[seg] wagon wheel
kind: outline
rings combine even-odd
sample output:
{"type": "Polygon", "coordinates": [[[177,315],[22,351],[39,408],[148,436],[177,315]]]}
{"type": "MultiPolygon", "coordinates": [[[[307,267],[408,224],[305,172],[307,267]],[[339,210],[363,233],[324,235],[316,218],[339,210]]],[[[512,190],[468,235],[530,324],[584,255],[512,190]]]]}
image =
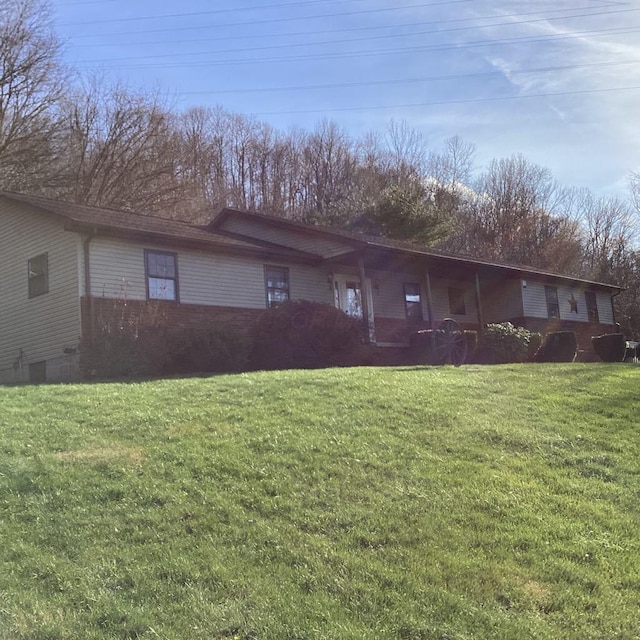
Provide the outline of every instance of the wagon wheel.
{"type": "Polygon", "coordinates": [[[467,342],[464,334],[455,320],[446,317],[440,324],[433,335],[433,343],[435,355],[438,363],[459,366],[464,363],[467,353],[467,342]]]}

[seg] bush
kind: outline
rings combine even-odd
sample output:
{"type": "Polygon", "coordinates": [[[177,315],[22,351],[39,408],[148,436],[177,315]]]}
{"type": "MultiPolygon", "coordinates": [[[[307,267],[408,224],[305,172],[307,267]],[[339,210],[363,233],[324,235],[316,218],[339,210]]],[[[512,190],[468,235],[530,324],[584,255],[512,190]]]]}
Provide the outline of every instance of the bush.
{"type": "Polygon", "coordinates": [[[521,327],[515,327],[511,322],[488,324],[478,340],[478,348],[476,352],[475,361],[487,364],[517,363],[526,361],[529,354],[529,347],[533,336],[537,335],[521,327]]]}
{"type": "Polygon", "coordinates": [[[626,340],[624,334],[620,333],[614,333],[591,337],[594,350],[600,359],[605,362],[620,362],[625,359],[626,347],[626,340]]]}
{"type": "Polygon", "coordinates": [[[577,353],[577,343],[576,334],[571,331],[548,332],[545,336],[542,344],[535,357],[536,362],[573,362],[577,353]]]}
{"type": "Polygon", "coordinates": [[[251,348],[251,340],[247,332],[228,322],[210,320],[185,328],[167,328],[165,332],[166,358],[162,368],[163,374],[239,372],[246,369],[251,348]]]}
{"type": "Polygon", "coordinates": [[[256,369],[317,368],[331,366],[343,366],[360,364],[363,357],[363,329],[362,322],[350,317],[340,310],[331,305],[302,300],[286,302],[263,313],[256,324],[253,334],[253,348],[250,358],[250,367],[256,369]]]}
{"type": "Polygon", "coordinates": [[[478,332],[471,330],[464,330],[464,334],[467,346],[466,362],[473,362],[478,346],[478,332]]]}
{"type": "Polygon", "coordinates": [[[433,338],[434,330],[420,330],[413,333],[410,337],[410,346],[411,362],[417,364],[436,364],[433,346],[433,338]]]}
{"type": "Polygon", "coordinates": [[[96,377],[102,379],[117,379],[177,374],[224,372],[240,371],[246,368],[251,345],[249,335],[231,324],[212,321],[206,321],[189,327],[141,326],[133,322],[123,323],[119,326],[112,324],[99,324],[94,333],[91,343],[81,345],[81,368],[85,377],[96,377]]]}
{"type": "Polygon", "coordinates": [[[527,352],[527,361],[531,362],[535,361],[535,357],[538,351],[542,345],[543,337],[541,333],[535,332],[531,332],[530,337],[529,344],[527,352]]]}

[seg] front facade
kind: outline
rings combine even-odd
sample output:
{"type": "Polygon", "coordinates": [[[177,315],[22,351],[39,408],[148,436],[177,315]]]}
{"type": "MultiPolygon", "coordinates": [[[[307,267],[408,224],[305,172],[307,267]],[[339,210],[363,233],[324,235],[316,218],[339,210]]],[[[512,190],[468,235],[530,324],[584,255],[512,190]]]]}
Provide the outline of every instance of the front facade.
{"type": "Polygon", "coordinates": [[[435,327],[445,316],[457,320],[463,327],[479,329],[486,323],[508,321],[542,332],[561,328],[575,330],[582,349],[590,349],[590,336],[616,330],[612,301],[619,288],[540,272],[438,254],[345,233],[326,230],[263,215],[225,209],[205,228],[159,218],[63,203],[9,193],[0,194],[0,291],[3,303],[0,309],[0,383],[70,380],[79,378],[79,348],[116,302],[136,306],[150,314],[161,308],[168,323],[187,324],[203,317],[217,317],[250,326],[265,309],[286,299],[304,299],[331,304],[364,321],[371,342],[381,347],[404,347],[414,330],[435,327]]]}

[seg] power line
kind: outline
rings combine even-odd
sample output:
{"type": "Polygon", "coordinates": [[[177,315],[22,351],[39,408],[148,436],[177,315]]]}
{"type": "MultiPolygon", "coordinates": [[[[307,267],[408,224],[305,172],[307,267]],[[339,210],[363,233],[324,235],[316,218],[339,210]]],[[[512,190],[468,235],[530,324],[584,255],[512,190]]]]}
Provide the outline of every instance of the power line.
{"type": "Polygon", "coordinates": [[[207,60],[183,62],[162,62],[145,64],[100,66],[100,68],[109,68],[148,69],[156,67],[170,68],[230,65],[265,64],[288,62],[327,60],[336,60],[346,58],[355,58],[396,55],[410,53],[419,53],[476,47],[487,47],[514,44],[546,42],[579,38],[591,35],[601,35],[607,33],[623,34],[637,32],[640,27],[618,28],[573,32],[548,36],[524,36],[501,39],[481,40],[456,43],[446,43],[421,47],[412,47],[389,49],[383,49],[355,52],[334,52],[326,54],[309,54],[284,57],[258,58],[247,58],[235,60],[207,60]]]}
{"type": "Polygon", "coordinates": [[[314,109],[255,112],[248,114],[255,116],[290,115],[299,114],[308,114],[334,112],[379,110],[411,108],[466,104],[540,98],[569,96],[626,91],[640,90],[640,85],[636,86],[622,87],[549,93],[543,93],[513,96],[506,96],[483,98],[476,98],[404,104],[351,107],[329,107],[314,109]]]}
{"type": "MultiPolygon", "coordinates": [[[[381,80],[341,83],[335,83],[264,88],[242,89],[231,89],[179,92],[183,95],[230,94],[249,93],[258,93],[277,92],[351,88],[370,86],[379,86],[428,82],[444,80],[454,80],[498,76],[504,75],[499,71],[484,72],[412,78],[381,80]]],[[[542,73],[554,71],[567,71],[588,68],[595,68],[640,63],[640,59],[632,60],[553,66],[513,70],[509,73],[516,75],[535,73],[542,73]]]]}
{"type": "MultiPolygon", "coordinates": [[[[388,35],[366,36],[367,37],[332,40],[310,43],[282,44],[257,47],[245,47],[233,49],[179,53],[167,53],[141,56],[145,59],[174,58],[188,56],[210,55],[220,53],[231,54],[257,51],[278,50],[300,47],[333,45],[340,44],[349,44],[360,42],[393,38],[399,37],[396,34],[388,35]]],[[[574,18],[600,16],[612,13],[635,12],[640,11],[639,8],[618,11],[582,14],[568,16],[539,18],[527,20],[494,23],[486,25],[475,25],[463,27],[455,27],[446,29],[426,30],[404,35],[413,36],[429,35],[436,33],[446,33],[463,30],[489,28],[503,26],[513,26],[570,19],[574,18]]],[[[89,63],[100,62],[117,62],[140,59],[140,56],[125,56],[125,57],[101,59],[91,59],[84,61],[89,63]]],[[[426,24],[445,24],[455,22],[467,21],[471,19],[458,19],[434,22],[426,24]]]]}
{"type": "MultiPolygon", "coordinates": [[[[473,0],[442,0],[438,2],[373,9],[345,12],[330,13],[313,16],[290,17],[284,18],[274,18],[270,19],[218,25],[213,25],[217,28],[233,26],[244,26],[251,25],[306,20],[330,17],[337,17],[377,13],[397,11],[409,9],[422,8],[445,5],[468,3],[473,0]]],[[[104,24],[116,22],[128,22],[144,20],[184,17],[194,17],[221,13],[239,11],[234,7],[233,9],[223,9],[177,14],[167,14],[160,16],[145,16],[122,18],[116,18],[104,20],[96,20],[81,22],[64,23],[59,26],[76,26],[100,24],[104,24]]],[[[304,1],[299,4],[307,4],[304,1]]],[[[291,3],[290,6],[297,3],[291,3]]]]}

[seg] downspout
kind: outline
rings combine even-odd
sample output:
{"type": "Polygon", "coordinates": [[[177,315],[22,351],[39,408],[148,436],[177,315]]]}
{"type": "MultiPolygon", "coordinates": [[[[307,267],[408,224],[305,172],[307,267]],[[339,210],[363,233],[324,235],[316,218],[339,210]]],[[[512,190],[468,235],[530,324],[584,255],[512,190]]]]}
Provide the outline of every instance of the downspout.
{"type": "Polygon", "coordinates": [[[484,326],[484,321],[482,307],[481,294],[479,274],[480,273],[476,272],[475,277],[475,291],[476,301],[477,315],[479,326],[479,334],[482,334],[484,326]]]}
{"type": "Polygon", "coordinates": [[[358,256],[358,266],[360,283],[360,287],[362,310],[362,318],[365,329],[365,338],[366,344],[370,344],[371,340],[371,333],[369,313],[369,298],[367,288],[365,268],[363,255],[362,254],[358,256]]]}
{"type": "Polygon", "coordinates": [[[426,295],[427,310],[429,321],[429,326],[432,331],[435,327],[434,309],[432,293],[431,280],[429,270],[427,266],[424,276],[426,288],[426,295]]]}
{"type": "Polygon", "coordinates": [[[95,227],[87,236],[84,240],[83,244],[84,260],[84,277],[85,295],[87,299],[89,319],[88,328],[88,335],[83,337],[87,338],[88,347],[92,346],[95,333],[95,309],[93,299],[91,292],[90,248],[90,244],[97,234],[95,227]]]}
{"type": "Polygon", "coordinates": [[[615,312],[614,299],[616,297],[622,293],[622,290],[619,290],[616,292],[610,295],[611,302],[612,312],[613,323],[614,327],[618,324],[616,321],[616,316],[615,312]]]}

